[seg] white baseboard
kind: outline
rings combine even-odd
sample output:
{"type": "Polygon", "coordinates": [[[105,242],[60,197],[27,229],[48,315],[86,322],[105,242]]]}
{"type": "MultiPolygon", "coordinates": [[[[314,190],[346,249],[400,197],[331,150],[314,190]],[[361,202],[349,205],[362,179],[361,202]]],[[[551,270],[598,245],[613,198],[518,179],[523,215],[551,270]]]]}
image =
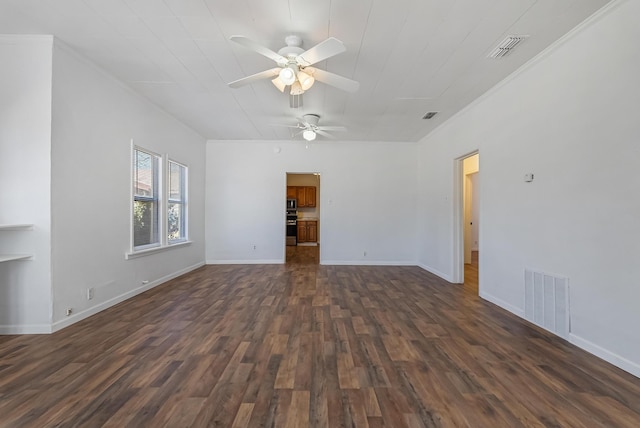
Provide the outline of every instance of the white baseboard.
{"type": "Polygon", "coordinates": [[[254,264],[282,264],[285,262],[281,259],[257,260],[243,259],[245,260],[206,260],[206,264],[211,265],[228,265],[247,264],[245,265],[254,264]]]}
{"type": "Polygon", "coordinates": [[[508,303],[486,292],[480,291],[479,296],[483,299],[488,301],[524,319],[524,310],[508,303]]]}
{"type": "Polygon", "coordinates": [[[151,289],[163,283],[203,266],[205,262],[201,262],[165,276],[156,280],[98,304],[92,307],[72,315],[62,320],[53,323],[50,329],[49,333],[58,331],[73,324],[98,313],[110,307],[122,302],[151,289]]]}
{"type": "Polygon", "coordinates": [[[453,283],[452,277],[428,266],[423,264],[418,264],[419,267],[443,279],[448,282],[453,283]]]}
{"type": "Polygon", "coordinates": [[[627,372],[635,376],[640,378],[640,363],[631,361],[597,345],[583,338],[572,333],[569,336],[569,341],[573,344],[586,351],[627,372]]]}
{"type": "Polygon", "coordinates": [[[34,334],[48,334],[52,333],[52,326],[49,324],[36,324],[34,325],[0,325],[0,335],[11,335],[34,334]]]}
{"type": "Polygon", "coordinates": [[[414,262],[398,261],[383,261],[377,260],[373,261],[353,260],[349,261],[341,260],[321,260],[320,263],[322,265],[331,265],[354,266],[414,266],[417,264],[414,262]]]}

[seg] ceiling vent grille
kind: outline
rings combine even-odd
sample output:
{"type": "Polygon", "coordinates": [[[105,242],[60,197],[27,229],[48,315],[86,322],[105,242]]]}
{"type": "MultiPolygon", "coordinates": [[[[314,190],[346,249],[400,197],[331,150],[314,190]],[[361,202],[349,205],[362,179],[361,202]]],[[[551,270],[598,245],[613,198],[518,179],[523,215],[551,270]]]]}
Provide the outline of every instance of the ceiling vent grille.
{"type": "Polygon", "coordinates": [[[525,35],[511,35],[504,39],[487,57],[497,59],[507,56],[509,54],[529,36],[525,35]]]}
{"type": "Polygon", "coordinates": [[[428,112],[421,118],[427,120],[432,118],[439,112],[428,112]]]}

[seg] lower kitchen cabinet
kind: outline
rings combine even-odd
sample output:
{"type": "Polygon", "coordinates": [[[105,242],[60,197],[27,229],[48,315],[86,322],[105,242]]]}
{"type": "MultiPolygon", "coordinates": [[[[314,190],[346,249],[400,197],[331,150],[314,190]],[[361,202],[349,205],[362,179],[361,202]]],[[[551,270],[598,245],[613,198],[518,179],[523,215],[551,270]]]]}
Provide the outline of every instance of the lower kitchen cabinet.
{"type": "Polygon", "coordinates": [[[297,243],[310,242],[317,242],[317,220],[297,220],[297,243]]]}

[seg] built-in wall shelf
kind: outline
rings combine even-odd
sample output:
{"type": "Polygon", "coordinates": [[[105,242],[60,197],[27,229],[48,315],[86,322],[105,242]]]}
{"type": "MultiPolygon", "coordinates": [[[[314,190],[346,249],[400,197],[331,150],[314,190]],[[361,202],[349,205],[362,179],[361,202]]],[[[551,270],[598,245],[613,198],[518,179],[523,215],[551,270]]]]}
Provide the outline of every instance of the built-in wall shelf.
{"type": "MultiPolygon", "coordinates": [[[[0,231],[14,231],[33,230],[33,224],[0,224],[0,231]]],[[[0,263],[5,262],[17,260],[29,260],[34,257],[30,254],[0,254],[0,263]]]]}
{"type": "Polygon", "coordinates": [[[32,230],[33,228],[33,224],[0,224],[0,230],[5,230],[9,231],[10,230],[32,230]]]}
{"type": "Polygon", "coordinates": [[[27,260],[32,258],[32,255],[28,254],[0,254],[0,263],[5,262],[16,260],[27,260]]]}

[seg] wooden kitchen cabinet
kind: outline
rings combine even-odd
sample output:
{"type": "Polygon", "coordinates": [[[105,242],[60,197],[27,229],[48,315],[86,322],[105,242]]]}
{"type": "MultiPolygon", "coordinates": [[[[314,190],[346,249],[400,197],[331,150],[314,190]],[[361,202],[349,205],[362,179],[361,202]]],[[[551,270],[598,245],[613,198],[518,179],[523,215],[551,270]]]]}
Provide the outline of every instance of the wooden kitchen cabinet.
{"type": "Polygon", "coordinates": [[[317,242],[317,221],[307,221],[307,242],[317,242]]]}
{"type": "Polygon", "coordinates": [[[287,186],[287,199],[296,199],[298,208],[316,207],[316,186],[287,186]]]}
{"type": "Polygon", "coordinates": [[[287,199],[294,198],[297,200],[297,204],[298,208],[312,207],[316,207],[316,186],[287,186],[287,199]]]}
{"type": "Polygon", "coordinates": [[[287,186],[287,194],[286,198],[289,199],[297,199],[297,187],[295,186],[287,186]]]}
{"type": "Polygon", "coordinates": [[[297,223],[297,243],[307,242],[307,238],[308,236],[307,232],[306,221],[302,221],[298,220],[297,223]]]}
{"type": "Polygon", "coordinates": [[[302,186],[298,186],[296,187],[297,193],[297,198],[298,208],[307,207],[306,192],[306,187],[302,186]]]}
{"type": "Polygon", "coordinates": [[[310,186],[306,186],[305,189],[306,207],[316,207],[316,187],[310,186]]]}
{"type": "Polygon", "coordinates": [[[317,242],[317,220],[298,220],[297,225],[298,234],[297,237],[297,243],[310,242],[317,242]]]}

